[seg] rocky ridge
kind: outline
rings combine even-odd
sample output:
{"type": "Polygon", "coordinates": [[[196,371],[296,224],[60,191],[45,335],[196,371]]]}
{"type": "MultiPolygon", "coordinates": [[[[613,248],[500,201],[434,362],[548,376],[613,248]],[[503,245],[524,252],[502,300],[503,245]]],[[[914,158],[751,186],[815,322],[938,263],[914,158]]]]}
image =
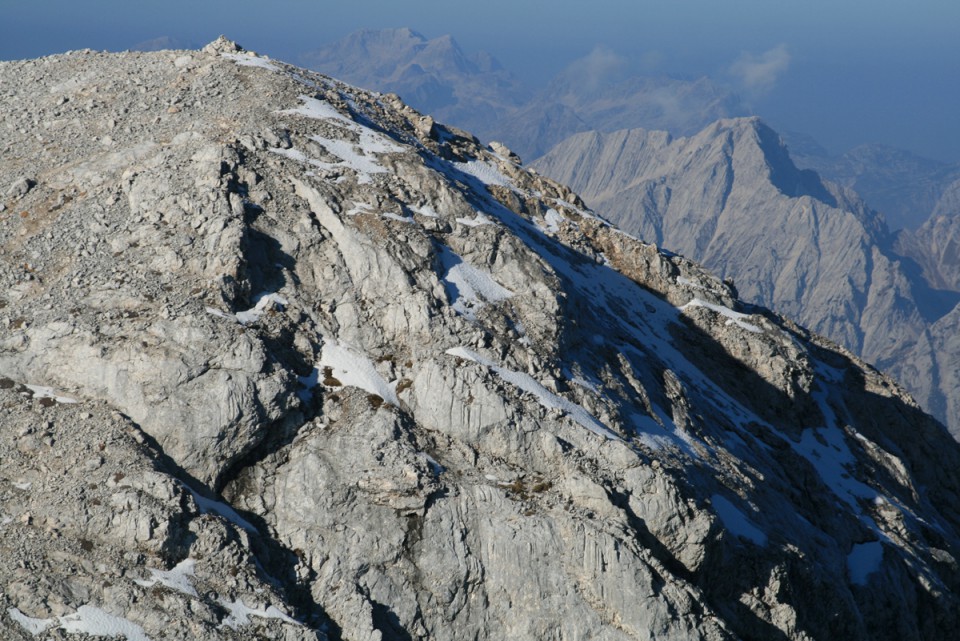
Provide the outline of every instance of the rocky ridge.
{"type": "MultiPolygon", "coordinates": [[[[926,332],[958,303],[960,291],[947,277],[924,278],[919,261],[932,273],[951,273],[946,261],[932,266],[929,257],[954,255],[949,236],[941,235],[941,252],[919,250],[912,256],[902,249],[912,237],[901,233],[899,246],[882,219],[851,192],[795,166],[779,136],[757,118],[721,120],[689,138],[674,138],[662,131],[626,130],[609,134],[589,132],[570,137],[532,165],[545,174],[571,185],[597,210],[633,234],[700,261],[724,277],[733,278],[743,299],[774,308],[827,336],[897,377],[939,418],[960,435],[960,414],[944,412],[942,404],[925,402],[934,395],[951,394],[912,354],[927,341],[926,332]]],[[[927,242],[919,235],[914,244],[927,242]]]]}
{"type": "Polygon", "coordinates": [[[482,51],[472,55],[466,54],[452,36],[446,35],[430,39],[408,28],[363,30],[299,56],[303,66],[354,84],[400,95],[406,103],[439,120],[484,136],[492,135],[494,124],[528,100],[528,90],[490,54],[482,51]]]}
{"type": "Polygon", "coordinates": [[[484,51],[468,57],[450,35],[429,39],[407,28],[362,30],[301,56],[304,66],[357,85],[399,94],[406,103],[440,121],[465,129],[485,140],[504,141],[525,160],[537,158],[570,135],[588,130],[613,131],[632,126],[666,130],[676,135],[692,134],[719,118],[748,115],[746,109],[736,96],[707,78],[681,79],[663,75],[643,76],[627,74],[624,60],[601,48],[571,63],[541,88],[529,88],[484,51]]]}
{"type": "Polygon", "coordinates": [[[522,168],[509,150],[437,123],[388,95],[371,93],[242,50],[222,39],[199,52],[105,54],[87,51],[0,65],[0,185],[8,185],[0,212],[0,547],[0,625],[7,638],[84,634],[127,638],[444,639],[556,638],[575,639],[935,639],[959,625],[960,450],[893,382],[846,352],[774,313],[741,303],[732,288],[695,264],[628,236],[592,214],[570,189],[522,168]]]}

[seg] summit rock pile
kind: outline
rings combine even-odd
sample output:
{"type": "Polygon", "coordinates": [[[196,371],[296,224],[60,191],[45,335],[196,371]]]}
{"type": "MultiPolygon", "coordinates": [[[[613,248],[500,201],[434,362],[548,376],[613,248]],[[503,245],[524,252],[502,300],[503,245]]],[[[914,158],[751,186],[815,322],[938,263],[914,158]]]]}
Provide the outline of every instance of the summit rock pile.
{"type": "Polygon", "coordinates": [[[938,639],[960,624],[960,451],[956,442],[892,381],[829,342],[769,311],[741,303],[732,288],[692,262],[640,242],[593,215],[570,189],[523,168],[509,150],[433,121],[389,95],[372,93],[247,52],[222,38],[201,51],[110,54],[87,51],[0,65],[0,266],[0,629],[11,640],[76,634],[141,639],[938,639]]]}

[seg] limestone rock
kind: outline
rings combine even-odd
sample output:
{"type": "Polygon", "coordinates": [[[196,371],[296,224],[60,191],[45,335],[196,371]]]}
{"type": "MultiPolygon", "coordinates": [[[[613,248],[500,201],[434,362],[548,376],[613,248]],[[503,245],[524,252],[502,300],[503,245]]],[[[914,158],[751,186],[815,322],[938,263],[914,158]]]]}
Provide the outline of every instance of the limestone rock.
{"type": "Polygon", "coordinates": [[[402,102],[218,43],[183,61],[184,52],[107,54],[86,52],[0,65],[0,108],[15,125],[0,132],[0,145],[19,151],[0,162],[0,185],[31,174],[38,182],[17,204],[28,214],[0,218],[0,613],[4,637],[26,639],[41,630],[159,639],[541,639],[936,639],[960,624],[960,446],[890,380],[828,341],[765,309],[741,302],[734,287],[690,261],[633,238],[592,214],[569,188],[525,170],[510,153],[489,151],[468,133],[425,119],[402,102]],[[58,144],[54,150],[19,132],[35,116],[58,144]]]}

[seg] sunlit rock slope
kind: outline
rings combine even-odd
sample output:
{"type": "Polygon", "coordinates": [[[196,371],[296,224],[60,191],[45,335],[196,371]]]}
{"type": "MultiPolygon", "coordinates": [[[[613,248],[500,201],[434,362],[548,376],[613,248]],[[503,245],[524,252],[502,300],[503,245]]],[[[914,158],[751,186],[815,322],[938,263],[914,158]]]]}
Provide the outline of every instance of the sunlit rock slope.
{"type": "Polygon", "coordinates": [[[568,188],[524,170],[504,147],[483,148],[469,134],[437,124],[389,95],[372,94],[247,52],[222,39],[199,52],[103,54],[88,51],[0,65],[0,249],[0,630],[10,640],[76,634],[141,639],[941,639],[959,623],[960,461],[957,444],[891,381],[827,341],[768,311],[739,302],[731,288],[696,265],[627,236],[591,214],[568,188]]]}

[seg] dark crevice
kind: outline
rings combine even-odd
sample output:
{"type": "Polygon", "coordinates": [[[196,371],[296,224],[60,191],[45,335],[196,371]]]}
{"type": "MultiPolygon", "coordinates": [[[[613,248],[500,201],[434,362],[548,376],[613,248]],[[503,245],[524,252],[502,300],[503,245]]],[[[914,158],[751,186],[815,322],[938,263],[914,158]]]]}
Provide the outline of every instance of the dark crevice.
{"type": "MultiPolygon", "coordinates": [[[[256,534],[251,532],[249,539],[258,575],[263,581],[276,587],[287,605],[293,609],[294,617],[316,630],[323,630],[330,641],[337,641],[341,639],[340,629],[313,598],[309,586],[310,581],[300,582],[295,571],[299,561],[297,554],[266,534],[269,530],[265,521],[259,515],[236,510],[241,517],[257,528],[256,534]]],[[[145,447],[149,452],[159,470],[178,480],[189,490],[205,498],[229,505],[225,500],[180,466],[167,454],[156,440],[128,416],[120,414],[136,427],[145,447]]],[[[173,544],[182,549],[169,551],[175,556],[184,556],[193,541],[188,537],[182,536],[173,544]]],[[[236,536],[233,528],[226,528],[231,536],[236,536]]],[[[189,536],[195,536],[185,530],[189,536]]]]}

